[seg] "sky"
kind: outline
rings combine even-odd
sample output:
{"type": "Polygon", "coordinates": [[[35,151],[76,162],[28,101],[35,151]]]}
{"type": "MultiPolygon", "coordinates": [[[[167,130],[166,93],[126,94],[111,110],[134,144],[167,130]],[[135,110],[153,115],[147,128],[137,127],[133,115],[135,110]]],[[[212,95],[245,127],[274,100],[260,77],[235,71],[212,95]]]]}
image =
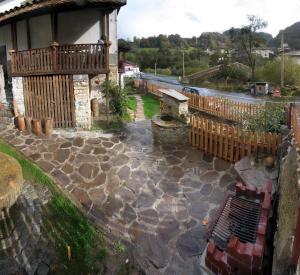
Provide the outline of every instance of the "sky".
{"type": "Polygon", "coordinates": [[[278,34],[280,30],[285,28],[300,20],[300,0],[201,0],[127,0],[127,5],[120,10],[119,17],[119,37],[132,40],[134,36],[141,37],[145,37],[162,34],[168,35],[177,33],[184,37],[200,36],[202,32],[222,32],[233,27],[239,27],[247,24],[247,15],[255,15],[260,17],[268,22],[268,27],[262,31],[270,32],[274,37],[278,34]]]}

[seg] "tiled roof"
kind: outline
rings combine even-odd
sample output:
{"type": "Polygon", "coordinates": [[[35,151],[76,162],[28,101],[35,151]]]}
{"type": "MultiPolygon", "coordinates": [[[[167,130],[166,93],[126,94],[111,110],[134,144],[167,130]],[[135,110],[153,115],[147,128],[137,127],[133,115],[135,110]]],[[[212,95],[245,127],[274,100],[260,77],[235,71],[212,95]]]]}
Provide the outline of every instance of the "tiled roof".
{"type": "MultiPolygon", "coordinates": [[[[127,0],[26,0],[28,1],[23,1],[21,5],[15,7],[4,12],[0,13],[0,23],[1,23],[14,17],[23,15],[24,14],[44,9],[54,8],[54,7],[66,5],[72,5],[79,4],[77,5],[96,4],[110,4],[118,6],[121,6],[126,5],[127,0]]],[[[0,7],[1,5],[1,0],[0,2],[0,7]]]]}

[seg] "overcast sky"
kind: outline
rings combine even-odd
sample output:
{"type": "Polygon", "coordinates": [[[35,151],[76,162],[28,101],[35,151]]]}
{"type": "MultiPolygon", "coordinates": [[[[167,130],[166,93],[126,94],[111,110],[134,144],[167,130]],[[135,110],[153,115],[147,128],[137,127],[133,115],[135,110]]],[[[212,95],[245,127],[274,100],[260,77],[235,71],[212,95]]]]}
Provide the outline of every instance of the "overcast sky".
{"type": "Polygon", "coordinates": [[[161,34],[179,34],[184,37],[199,36],[202,32],[213,31],[223,32],[231,27],[239,27],[247,23],[247,15],[256,15],[268,21],[268,26],[264,31],[271,33],[274,36],[278,34],[279,30],[288,26],[300,20],[300,0],[127,0],[127,5],[121,9],[119,16],[119,37],[123,38],[144,37],[161,34]]]}

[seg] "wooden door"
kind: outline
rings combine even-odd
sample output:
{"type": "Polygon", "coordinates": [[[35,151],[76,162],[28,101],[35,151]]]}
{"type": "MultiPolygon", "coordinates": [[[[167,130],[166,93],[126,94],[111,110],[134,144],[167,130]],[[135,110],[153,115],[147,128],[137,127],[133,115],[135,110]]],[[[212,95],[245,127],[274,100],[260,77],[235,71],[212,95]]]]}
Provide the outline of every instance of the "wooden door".
{"type": "Polygon", "coordinates": [[[53,118],[55,128],[68,128],[75,127],[75,105],[73,87],[73,80],[72,75],[53,75],[49,76],[41,76],[23,77],[25,110],[26,116],[38,119],[53,118]]]}

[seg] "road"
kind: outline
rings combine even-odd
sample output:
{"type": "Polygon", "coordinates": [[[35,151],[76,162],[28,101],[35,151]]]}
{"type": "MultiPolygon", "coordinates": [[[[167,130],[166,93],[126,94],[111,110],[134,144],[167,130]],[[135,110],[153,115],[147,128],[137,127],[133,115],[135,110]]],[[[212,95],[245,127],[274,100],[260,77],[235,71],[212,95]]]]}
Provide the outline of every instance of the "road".
{"type": "MultiPolygon", "coordinates": [[[[257,98],[252,96],[249,94],[242,92],[233,92],[235,91],[229,92],[223,91],[206,88],[201,88],[197,87],[201,94],[208,96],[218,96],[246,103],[264,103],[268,100],[267,99],[262,97],[257,98]]],[[[163,76],[156,76],[152,74],[143,73],[143,79],[148,80],[150,83],[159,84],[166,87],[167,88],[176,89],[181,88],[187,85],[180,84],[177,77],[163,76]]]]}

